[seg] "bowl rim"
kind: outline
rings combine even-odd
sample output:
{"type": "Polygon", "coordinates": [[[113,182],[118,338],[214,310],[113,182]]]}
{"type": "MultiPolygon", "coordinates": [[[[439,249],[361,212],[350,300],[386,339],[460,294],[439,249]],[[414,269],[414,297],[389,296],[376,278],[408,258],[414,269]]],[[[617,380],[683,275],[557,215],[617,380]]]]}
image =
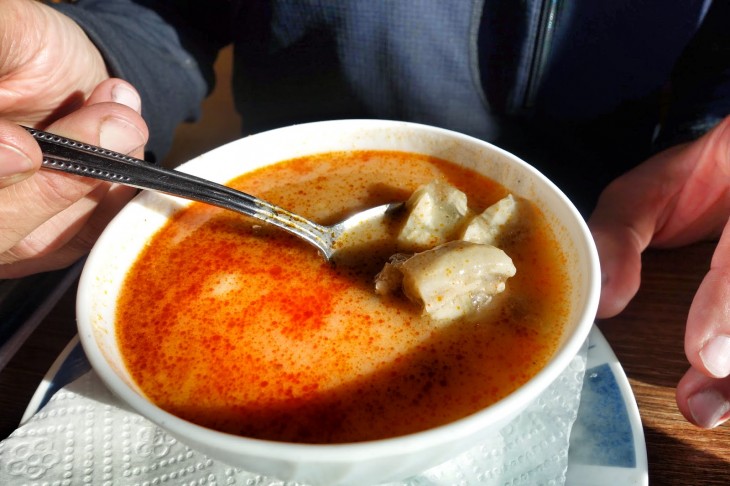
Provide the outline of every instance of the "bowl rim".
{"type": "MultiPolygon", "coordinates": [[[[210,429],[182,419],[162,409],[132,389],[106,364],[106,360],[96,343],[88,315],[91,308],[90,295],[82,290],[94,286],[93,261],[109,239],[117,221],[126,215],[126,207],[109,223],[92,249],[80,277],[76,308],[79,339],[93,369],[112,392],[141,415],[177,437],[195,437],[196,442],[215,444],[215,448],[227,450],[233,453],[303,462],[347,463],[355,458],[362,460],[387,456],[409,454],[441,444],[451,443],[470,436],[484,428],[487,422],[491,423],[511,417],[530,403],[528,398],[537,396],[557,378],[580,350],[587,338],[596,316],[600,291],[600,266],[596,248],[585,220],[565,194],[551,181],[535,168],[515,155],[486,141],[451,130],[418,123],[386,120],[360,119],[347,119],[315,122],[286,126],[235,140],[212,150],[181,165],[178,170],[195,172],[200,157],[214,155],[219,150],[230,150],[232,146],[252,137],[282,137],[292,130],[309,129],[324,131],[333,126],[339,129],[348,125],[362,129],[403,128],[429,132],[471,144],[476,143],[518,164],[522,170],[528,171],[556,195],[575,223],[581,238],[575,245],[585,253],[589,266],[585,305],[575,318],[578,323],[573,333],[564,340],[559,351],[532,377],[516,390],[500,400],[470,415],[433,428],[396,437],[351,443],[323,444],[297,443],[250,438],[210,429]]],[[[135,197],[131,204],[146,204],[147,198],[170,197],[144,191],[135,197]]]]}

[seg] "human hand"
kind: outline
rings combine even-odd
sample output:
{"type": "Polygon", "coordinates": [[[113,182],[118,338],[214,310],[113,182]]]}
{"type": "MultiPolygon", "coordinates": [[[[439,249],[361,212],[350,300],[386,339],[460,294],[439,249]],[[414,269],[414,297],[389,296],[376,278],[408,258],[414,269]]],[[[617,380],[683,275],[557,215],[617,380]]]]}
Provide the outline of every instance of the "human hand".
{"type": "Polygon", "coordinates": [[[658,154],[610,184],[602,194],[589,222],[598,249],[602,267],[603,283],[598,317],[611,317],[621,312],[636,293],[640,284],[641,252],[648,247],[676,247],[703,240],[718,240],[709,271],[704,278],[693,300],[688,316],[685,335],[685,352],[691,366],[678,385],[676,395],[679,410],[691,422],[703,428],[715,427],[730,417],[730,116],[697,141],[672,148],[658,154]]]}
{"type": "Polygon", "coordinates": [[[110,79],[100,53],[72,20],[38,2],[27,0],[1,0],[0,5],[0,151],[0,278],[11,278],[67,266],[86,253],[109,220],[133,196],[133,190],[89,179],[47,171],[37,171],[41,163],[40,149],[34,140],[18,123],[39,128],[141,158],[148,133],[140,114],[140,98],[134,88],[122,80],[110,79]]]}
{"type": "Polygon", "coordinates": [[[45,127],[62,116],[80,108],[98,84],[109,77],[104,61],[100,53],[77,24],[67,17],[39,2],[28,0],[2,0],[0,6],[0,117],[31,126],[45,127]]]}

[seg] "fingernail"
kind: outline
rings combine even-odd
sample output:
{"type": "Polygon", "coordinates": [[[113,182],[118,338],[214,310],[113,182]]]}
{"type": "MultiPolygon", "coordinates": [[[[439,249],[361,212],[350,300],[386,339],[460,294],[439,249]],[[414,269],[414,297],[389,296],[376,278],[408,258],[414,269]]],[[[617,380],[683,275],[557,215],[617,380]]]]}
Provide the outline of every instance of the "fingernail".
{"type": "Polygon", "coordinates": [[[141,132],[133,125],[125,121],[115,117],[104,118],[100,126],[100,145],[105,148],[111,150],[124,154],[128,154],[141,147],[144,143],[144,138],[141,132]]]}
{"type": "Polygon", "coordinates": [[[0,144],[0,178],[6,178],[30,171],[33,167],[31,160],[22,152],[16,148],[8,145],[0,144]]]}
{"type": "Polygon", "coordinates": [[[113,87],[111,93],[112,99],[114,102],[122,104],[131,108],[141,114],[141,100],[138,94],[127,86],[122,84],[118,84],[113,87]]]}
{"type": "Polygon", "coordinates": [[[688,399],[689,410],[696,424],[704,428],[713,428],[721,424],[724,416],[730,411],[730,405],[723,395],[712,389],[708,389],[697,392],[688,399]]]}
{"type": "Polygon", "coordinates": [[[723,378],[730,375],[730,336],[720,335],[711,339],[704,345],[699,354],[706,368],[714,377],[723,378]]]}

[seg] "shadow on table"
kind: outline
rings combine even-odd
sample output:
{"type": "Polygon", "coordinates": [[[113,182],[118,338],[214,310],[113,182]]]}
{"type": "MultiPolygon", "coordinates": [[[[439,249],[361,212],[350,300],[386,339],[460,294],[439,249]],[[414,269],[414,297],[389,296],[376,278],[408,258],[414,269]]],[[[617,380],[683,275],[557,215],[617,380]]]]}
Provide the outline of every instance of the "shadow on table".
{"type": "Polygon", "coordinates": [[[650,484],[657,485],[675,485],[700,484],[704,486],[721,485],[725,486],[730,484],[730,458],[721,457],[706,451],[712,448],[709,444],[701,450],[694,446],[685,443],[652,427],[645,427],[644,431],[647,441],[652,446],[647,448],[650,484]],[[701,475],[695,478],[694,483],[687,483],[687,464],[692,464],[692,470],[701,471],[701,475]],[[659,470],[652,468],[652,464],[666,464],[663,469],[659,470]]]}

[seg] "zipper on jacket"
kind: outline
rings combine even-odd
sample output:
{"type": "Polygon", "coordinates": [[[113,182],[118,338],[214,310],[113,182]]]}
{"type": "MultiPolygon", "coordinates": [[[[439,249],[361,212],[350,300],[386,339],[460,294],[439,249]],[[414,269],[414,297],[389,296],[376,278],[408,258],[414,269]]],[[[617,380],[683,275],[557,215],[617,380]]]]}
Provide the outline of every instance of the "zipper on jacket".
{"type": "Polygon", "coordinates": [[[539,15],[534,38],[534,42],[526,86],[523,99],[523,108],[529,109],[533,107],[546,65],[555,31],[557,18],[557,13],[559,6],[561,0],[541,0],[539,15]]]}

